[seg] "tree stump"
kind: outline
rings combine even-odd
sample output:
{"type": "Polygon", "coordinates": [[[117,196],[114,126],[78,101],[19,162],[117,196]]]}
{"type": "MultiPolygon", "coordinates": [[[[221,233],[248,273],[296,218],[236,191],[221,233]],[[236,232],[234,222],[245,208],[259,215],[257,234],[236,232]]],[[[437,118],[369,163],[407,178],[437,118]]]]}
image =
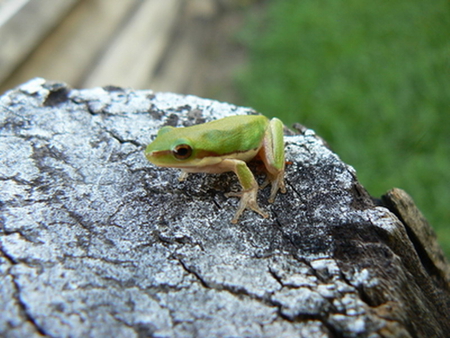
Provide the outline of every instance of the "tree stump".
{"type": "Polygon", "coordinates": [[[196,97],[112,87],[76,90],[64,84],[35,79],[1,96],[0,191],[1,225],[0,240],[0,337],[397,337],[447,337],[450,331],[450,268],[436,241],[433,231],[407,195],[396,188],[380,200],[373,199],[358,182],[354,169],[341,161],[312,130],[303,128],[299,134],[285,136],[287,194],[279,194],[273,204],[267,204],[269,189],[259,191],[259,203],[271,215],[267,219],[247,210],[236,225],[231,223],[239,199],[225,197],[223,193],[240,190],[235,174],[192,174],[183,182],[178,182],[179,170],[156,168],[145,159],[143,150],[162,125],[187,126],[231,115],[256,113],[250,109],[196,97]]]}

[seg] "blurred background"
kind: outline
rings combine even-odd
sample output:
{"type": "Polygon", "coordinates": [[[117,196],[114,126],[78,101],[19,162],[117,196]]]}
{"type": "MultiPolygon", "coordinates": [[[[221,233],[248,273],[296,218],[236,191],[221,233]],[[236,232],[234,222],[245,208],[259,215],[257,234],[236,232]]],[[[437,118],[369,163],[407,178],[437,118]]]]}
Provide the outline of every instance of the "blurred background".
{"type": "Polygon", "coordinates": [[[450,84],[450,2],[446,0],[371,0],[270,0],[0,0],[0,94],[36,76],[66,82],[76,89],[110,85],[196,95],[252,107],[269,117],[278,116],[288,125],[297,122],[316,130],[345,162],[355,167],[361,182],[375,198],[393,187],[400,187],[408,192],[433,226],[446,253],[450,258],[450,84]]]}

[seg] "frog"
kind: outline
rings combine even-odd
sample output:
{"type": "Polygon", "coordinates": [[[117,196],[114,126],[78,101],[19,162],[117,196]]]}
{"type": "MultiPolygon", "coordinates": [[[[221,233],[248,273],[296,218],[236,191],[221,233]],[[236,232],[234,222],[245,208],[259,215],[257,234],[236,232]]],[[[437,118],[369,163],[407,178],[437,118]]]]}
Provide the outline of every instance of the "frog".
{"type": "Polygon", "coordinates": [[[257,194],[259,190],[271,183],[269,203],[273,203],[278,191],[285,194],[286,190],[284,179],[285,173],[285,160],[283,122],[277,118],[269,119],[263,115],[237,115],[226,117],[201,124],[183,127],[164,126],[159,130],[155,139],[145,148],[145,156],[150,162],[159,167],[165,167],[181,169],[180,181],[184,181],[190,173],[214,173],[235,172],[243,189],[239,192],[230,192],[225,194],[226,197],[241,197],[236,213],[230,222],[237,223],[245,209],[251,209],[266,219],[270,215],[260,207],[257,201],[257,194]],[[247,163],[255,159],[262,161],[266,174],[266,179],[260,188],[247,163]]]}

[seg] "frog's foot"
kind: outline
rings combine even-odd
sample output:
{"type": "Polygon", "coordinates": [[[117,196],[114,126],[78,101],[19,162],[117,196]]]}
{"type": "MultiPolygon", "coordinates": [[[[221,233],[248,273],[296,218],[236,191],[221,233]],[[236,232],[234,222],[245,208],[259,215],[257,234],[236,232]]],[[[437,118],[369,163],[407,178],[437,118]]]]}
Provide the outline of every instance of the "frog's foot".
{"type": "Polygon", "coordinates": [[[284,179],[284,170],[283,170],[276,176],[272,178],[271,179],[271,191],[269,199],[268,198],[269,203],[273,203],[277,193],[279,189],[281,193],[286,193],[286,189],[284,179]]]}
{"type": "Polygon", "coordinates": [[[269,173],[266,177],[265,181],[263,183],[260,187],[260,189],[264,189],[270,182],[271,185],[271,191],[269,199],[268,198],[269,203],[273,203],[277,193],[279,189],[281,193],[286,193],[286,190],[284,180],[284,170],[275,175],[270,175],[269,173]]]}
{"type": "Polygon", "coordinates": [[[226,194],[227,197],[236,196],[241,198],[237,211],[231,222],[236,225],[240,216],[245,209],[250,209],[256,212],[265,218],[269,217],[268,213],[267,213],[260,208],[257,202],[257,196],[258,188],[252,189],[239,192],[238,193],[232,192],[226,194]]]}

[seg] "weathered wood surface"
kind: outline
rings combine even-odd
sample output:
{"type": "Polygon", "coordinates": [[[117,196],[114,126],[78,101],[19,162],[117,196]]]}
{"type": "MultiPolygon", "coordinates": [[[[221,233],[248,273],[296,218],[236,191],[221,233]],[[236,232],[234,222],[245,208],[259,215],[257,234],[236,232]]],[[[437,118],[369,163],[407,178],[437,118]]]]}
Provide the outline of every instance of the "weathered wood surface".
{"type": "Polygon", "coordinates": [[[196,174],[179,184],[177,170],[156,168],[147,162],[143,154],[144,148],[162,125],[189,125],[230,115],[253,113],[249,109],[190,96],[115,88],[72,90],[63,84],[36,79],[0,98],[0,201],[1,219],[0,248],[0,336],[7,337],[387,337],[447,337],[450,330],[450,300],[448,266],[426,222],[411,227],[401,210],[408,198],[395,191],[384,199],[402,219],[372,199],[360,185],[352,168],[340,161],[311,130],[306,129],[299,135],[286,136],[287,168],[286,177],[288,193],[278,195],[274,205],[267,204],[268,188],[260,192],[260,204],[271,214],[267,220],[247,210],[238,225],[229,223],[239,201],[224,197],[224,192],[240,189],[233,174],[211,175],[196,174]]]}

